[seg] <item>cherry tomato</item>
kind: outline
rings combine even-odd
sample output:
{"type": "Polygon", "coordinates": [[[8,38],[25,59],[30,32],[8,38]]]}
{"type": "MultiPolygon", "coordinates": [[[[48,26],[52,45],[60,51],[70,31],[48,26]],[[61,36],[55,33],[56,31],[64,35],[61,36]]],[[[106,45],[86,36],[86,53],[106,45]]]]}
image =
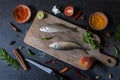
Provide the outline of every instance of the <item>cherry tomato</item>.
{"type": "Polygon", "coordinates": [[[91,57],[90,57],[85,56],[80,59],[80,64],[83,68],[88,69],[90,69],[92,67],[93,63],[93,61],[91,57]]]}
{"type": "Polygon", "coordinates": [[[72,16],[74,13],[74,7],[72,6],[67,6],[66,8],[65,6],[64,13],[66,16],[72,16]]]}

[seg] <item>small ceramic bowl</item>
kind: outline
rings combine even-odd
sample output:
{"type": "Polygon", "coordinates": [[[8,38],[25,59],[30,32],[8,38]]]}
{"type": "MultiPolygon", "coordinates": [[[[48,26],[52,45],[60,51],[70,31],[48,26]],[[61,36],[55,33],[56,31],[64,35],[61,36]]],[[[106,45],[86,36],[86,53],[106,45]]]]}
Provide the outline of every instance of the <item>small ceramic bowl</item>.
{"type": "Polygon", "coordinates": [[[17,23],[24,23],[28,21],[30,19],[31,15],[31,11],[29,7],[25,5],[19,5],[15,7],[12,12],[12,15],[14,19],[17,23]]]}
{"type": "Polygon", "coordinates": [[[105,14],[101,12],[94,12],[96,13],[92,13],[89,18],[89,25],[95,30],[101,30],[105,29],[108,23],[108,20],[105,14]]]}

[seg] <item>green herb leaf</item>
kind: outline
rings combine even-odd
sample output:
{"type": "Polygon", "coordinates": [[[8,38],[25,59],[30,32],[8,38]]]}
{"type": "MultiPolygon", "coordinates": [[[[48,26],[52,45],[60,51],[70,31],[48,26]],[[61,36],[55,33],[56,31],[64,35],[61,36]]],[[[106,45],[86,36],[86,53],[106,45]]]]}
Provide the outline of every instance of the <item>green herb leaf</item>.
{"type": "Polygon", "coordinates": [[[31,56],[36,55],[29,49],[27,49],[27,53],[31,56]]]}
{"type": "Polygon", "coordinates": [[[0,59],[3,60],[3,61],[5,64],[13,66],[15,70],[16,69],[19,68],[19,63],[14,59],[2,48],[0,48],[0,59]]]}
{"type": "Polygon", "coordinates": [[[116,56],[119,56],[119,49],[114,45],[113,47],[115,51],[116,56]]]}
{"type": "Polygon", "coordinates": [[[49,40],[53,38],[54,37],[44,37],[40,39],[44,40],[49,40]]]}
{"type": "Polygon", "coordinates": [[[115,34],[116,39],[120,41],[120,24],[119,24],[116,29],[115,34]]]}
{"type": "Polygon", "coordinates": [[[87,29],[83,34],[82,37],[83,35],[83,41],[88,44],[91,45],[94,50],[98,49],[100,46],[98,42],[94,37],[91,32],[90,33],[87,29]]]}

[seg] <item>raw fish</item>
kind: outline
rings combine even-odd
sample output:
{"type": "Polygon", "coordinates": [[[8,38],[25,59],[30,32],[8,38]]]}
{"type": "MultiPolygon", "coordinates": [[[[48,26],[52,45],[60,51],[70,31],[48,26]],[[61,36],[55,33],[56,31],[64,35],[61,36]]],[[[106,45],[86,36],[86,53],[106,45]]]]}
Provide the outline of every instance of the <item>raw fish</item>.
{"type": "Polygon", "coordinates": [[[51,33],[49,32],[62,32],[69,31],[73,31],[73,29],[62,24],[58,24],[57,23],[53,24],[49,24],[45,26],[40,28],[40,31],[51,33]]]}
{"type": "Polygon", "coordinates": [[[49,48],[50,47],[57,50],[66,50],[77,49],[81,48],[81,45],[78,44],[73,42],[57,42],[50,44],[49,48]]]}

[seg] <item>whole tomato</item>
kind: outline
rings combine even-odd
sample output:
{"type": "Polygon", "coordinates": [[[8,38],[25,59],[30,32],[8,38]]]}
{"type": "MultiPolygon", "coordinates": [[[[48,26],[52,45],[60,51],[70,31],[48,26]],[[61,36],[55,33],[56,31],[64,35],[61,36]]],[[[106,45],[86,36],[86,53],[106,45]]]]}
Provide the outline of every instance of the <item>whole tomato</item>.
{"type": "Polygon", "coordinates": [[[65,6],[64,13],[66,16],[72,16],[74,13],[74,7],[72,6],[67,6],[66,8],[65,6]]]}
{"type": "Polygon", "coordinates": [[[87,56],[83,56],[80,60],[80,64],[83,68],[87,69],[90,69],[92,67],[93,63],[93,59],[92,58],[87,56]]]}

